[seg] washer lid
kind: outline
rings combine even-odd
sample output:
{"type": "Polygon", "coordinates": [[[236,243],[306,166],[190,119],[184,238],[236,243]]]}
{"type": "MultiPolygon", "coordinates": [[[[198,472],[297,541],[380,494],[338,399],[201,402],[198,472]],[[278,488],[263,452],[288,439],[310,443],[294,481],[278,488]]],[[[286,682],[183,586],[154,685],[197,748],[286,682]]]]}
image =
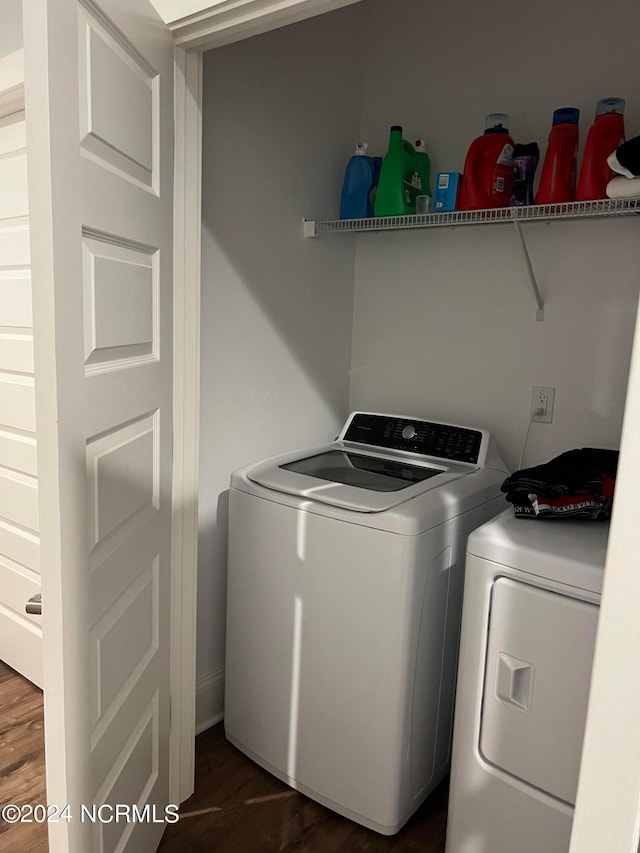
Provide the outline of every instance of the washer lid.
{"type": "Polygon", "coordinates": [[[441,465],[433,460],[419,464],[392,455],[365,453],[347,448],[340,442],[313,453],[291,454],[266,461],[251,468],[247,474],[249,480],[265,487],[296,496],[360,512],[380,512],[394,507],[430,490],[477,470],[467,465],[441,465]]]}
{"type": "Polygon", "coordinates": [[[291,471],[338,484],[355,486],[377,492],[393,492],[402,490],[442,473],[444,468],[413,465],[402,460],[390,459],[337,449],[333,449],[288,463],[279,466],[284,470],[291,471]]]}

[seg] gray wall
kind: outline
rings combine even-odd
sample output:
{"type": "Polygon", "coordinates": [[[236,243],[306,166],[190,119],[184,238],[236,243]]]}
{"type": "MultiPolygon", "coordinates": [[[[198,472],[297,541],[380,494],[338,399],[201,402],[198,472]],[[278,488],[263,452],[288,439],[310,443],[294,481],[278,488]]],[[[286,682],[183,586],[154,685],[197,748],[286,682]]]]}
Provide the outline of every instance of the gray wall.
{"type": "MultiPolygon", "coordinates": [[[[557,388],[554,423],[532,425],[525,461],[534,464],[570,447],[592,444],[614,446],[619,440],[640,277],[640,244],[637,221],[625,220],[523,225],[533,265],[547,306],[545,322],[535,322],[536,308],[513,226],[448,229],[396,234],[364,235],[358,237],[350,407],[390,410],[448,419],[492,430],[509,465],[516,466],[528,422],[532,385],[557,388]]],[[[583,144],[599,97],[626,96],[626,137],[640,134],[640,101],[636,82],[640,75],[640,55],[634,43],[640,28],[640,6],[629,1],[615,4],[616,23],[598,0],[539,0],[533,14],[514,17],[513,3],[503,0],[487,3],[368,0],[367,55],[377,60],[365,62],[362,134],[378,152],[385,152],[388,125],[402,123],[408,139],[425,136],[434,171],[462,171],[468,144],[483,131],[485,114],[500,111],[510,113],[512,134],[518,142],[538,141],[544,154],[554,108],[573,104],[581,109],[580,136],[583,144]]]]}
{"type": "Polygon", "coordinates": [[[0,58],[21,49],[23,45],[22,11],[22,4],[21,0],[0,0],[0,58]]]}
{"type": "Polygon", "coordinates": [[[336,435],[347,411],[352,318],[355,244],[353,240],[308,240],[302,236],[302,216],[335,216],[344,168],[358,134],[361,97],[360,6],[355,6],[210,52],[205,56],[203,151],[202,312],[199,581],[198,586],[198,676],[219,672],[224,665],[227,495],[230,472],[236,467],[294,447],[318,443],[336,435]]]}

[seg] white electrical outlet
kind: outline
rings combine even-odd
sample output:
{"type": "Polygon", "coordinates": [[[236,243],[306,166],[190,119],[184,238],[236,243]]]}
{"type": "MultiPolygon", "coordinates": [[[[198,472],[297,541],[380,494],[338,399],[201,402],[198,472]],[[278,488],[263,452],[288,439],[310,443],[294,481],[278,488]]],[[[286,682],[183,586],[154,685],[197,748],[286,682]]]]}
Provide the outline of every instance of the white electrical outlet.
{"type": "Polygon", "coordinates": [[[547,387],[538,387],[534,386],[532,390],[531,405],[530,413],[534,422],[551,423],[553,418],[553,412],[555,397],[555,389],[547,387]]]}

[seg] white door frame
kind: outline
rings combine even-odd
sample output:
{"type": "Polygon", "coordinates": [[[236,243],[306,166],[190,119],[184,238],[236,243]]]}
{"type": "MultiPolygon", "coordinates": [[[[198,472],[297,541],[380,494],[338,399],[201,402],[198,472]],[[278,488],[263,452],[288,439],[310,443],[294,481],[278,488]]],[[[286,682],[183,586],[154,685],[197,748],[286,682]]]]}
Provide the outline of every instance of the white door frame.
{"type": "MultiPolygon", "coordinates": [[[[193,790],[193,744],[195,733],[195,610],[197,574],[199,390],[200,360],[200,282],[202,51],[216,47],[351,4],[360,0],[218,0],[215,6],[172,24],[176,40],[176,209],[175,350],[174,575],[173,624],[177,627],[172,658],[172,695],[182,697],[176,705],[181,718],[172,727],[172,758],[180,770],[175,802],[186,798],[193,790]]],[[[629,705],[630,698],[639,696],[640,664],[637,653],[640,623],[637,604],[640,599],[640,572],[631,557],[640,553],[638,520],[640,505],[634,474],[640,464],[637,437],[640,432],[640,326],[636,333],[627,398],[618,491],[607,556],[606,580],[597,638],[594,671],[571,849],[583,853],[603,853],[602,839],[607,839],[609,853],[637,853],[640,828],[640,733],[636,719],[639,702],[629,705]]]]}
{"type": "Polygon", "coordinates": [[[195,763],[196,631],[198,514],[198,489],[200,382],[200,296],[201,172],[201,105],[202,55],[198,50],[175,49],[175,72],[174,295],[174,426],[172,556],[172,611],[171,680],[172,714],[170,754],[171,768],[170,794],[174,803],[182,802],[193,792],[195,763]]]}
{"type": "Polygon", "coordinates": [[[205,51],[346,6],[354,4],[362,0],[209,0],[210,6],[183,17],[183,11],[191,7],[195,9],[202,6],[200,0],[163,0],[162,6],[175,8],[176,20],[169,24],[173,32],[177,46],[186,50],[195,49],[205,51]]]}

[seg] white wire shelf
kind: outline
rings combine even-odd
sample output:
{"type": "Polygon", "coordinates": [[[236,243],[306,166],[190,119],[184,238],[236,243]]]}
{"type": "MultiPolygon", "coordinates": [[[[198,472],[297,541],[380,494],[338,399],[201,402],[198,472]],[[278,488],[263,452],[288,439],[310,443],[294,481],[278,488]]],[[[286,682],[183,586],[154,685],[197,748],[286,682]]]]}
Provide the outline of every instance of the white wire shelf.
{"type": "Polygon", "coordinates": [[[544,300],[540,291],[521,228],[522,222],[550,222],[556,220],[571,220],[616,217],[640,213],[640,198],[626,199],[611,199],[557,204],[499,208],[402,216],[379,217],[355,219],[321,220],[303,219],[304,237],[316,237],[321,233],[374,232],[474,225],[513,224],[522,252],[529,280],[537,306],[536,320],[544,320],[544,300]]]}
{"type": "Polygon", "coordinates": [[[304,219],[304,234],[309,237],[324,233],[402,230],[467,225],[485,225],[517,222],[544,221],[613,217],[640,213],[640,197],[629,199],[611,199],[557,204],[511,207],[402,216],[395,216],[354,219],[320,220],[304,219]]]}

